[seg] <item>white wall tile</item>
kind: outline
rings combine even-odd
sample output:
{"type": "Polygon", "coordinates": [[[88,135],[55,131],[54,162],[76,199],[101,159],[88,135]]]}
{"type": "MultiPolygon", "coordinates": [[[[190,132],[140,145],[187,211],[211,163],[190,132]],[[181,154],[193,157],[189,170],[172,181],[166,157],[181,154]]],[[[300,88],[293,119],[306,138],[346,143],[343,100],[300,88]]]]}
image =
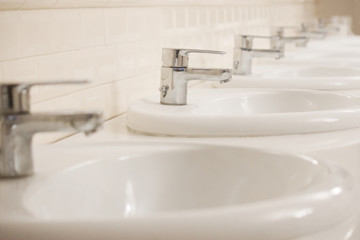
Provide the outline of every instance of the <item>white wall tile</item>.
{"type": "Polygon", "coordinates": [[[44,102],[32,104],[31,109],[32,112],[53,112],[54,110],[54,108],[52,102],[46,101],[44,102]]]}
{"type": "Polygon", "coordinates": [[[110,95],[111,91],[111,84],[103,84],[105,85],[98,86],[82,91],[82,110],[85,111],[100,111],[102,112],[105,119],[112,117],[111,112],[111,103],[110,99],[111,99],[110,95]]]}
{"type": "Polygon", "coordinates": [[[0,0],[0,9],[3,10],[10,10],[19,9],[23,4],[25,0],[0,0]]]}
{"type": "Polygon", "coordinates": [[[28,58],[26,59],[22,59],[4,62],[0,65],[2,65],[2,79],[5,81],[36,81],[38,78],[38,71],[37,58],[28,58]]]}
{"type": "Polygon", "coordinates": [[[199,25],[203,27],[208,25],[209,21],[209,17],[208,8],[204,7],[202,8],[198,8],[199,25]]]}
{"type": "Polygon", "coordinates": [[[0,40],[0,60],[19,58],[19,48],[18,39],[19,23],[18,12],[16,11],[0,11],[0,31],[1,35],[0,40]]]}
{"type": "MultiPolygon", "coordinates": [[[[242,4],[256,4],[256,5],[273,3],[278,4],[304,4],[308,2],[308,0],[286,0],[282,1],[266,0],[251,0],[245,1],[223,0],[178,0],[135,0],[137,1],[131,0],[132,1],[126,0],[56,0],[55,4],[54,3],[55,0],[0,0],[0,5],[1,9],[7,10],[11,10],[15,9],[24,8],[24,5],[27,9],[50,8],[89,8],[112,7],[156,7],[160,5],[171,6],[191,5],[206,6],[212,6],[242,4]]],[[[313,3],[313,0],[309,1],[313,3]]]]}
{"type": "Polygon", "coordinates": [[[120,78],[124,78],[137,75],[137,53],[138,51],[136,42],[131,42],[127,43],[121,44],[117,46],[117,77],[120,78]]]}
{"type": "Polygon", "coordinates": [[[186,8],[184,7],[180,7],[175,9],[175,28],[180,29],[182,29],[186,27],[187,25],[187,15],[186,8]]]}
{"type": "Polygon", "coordinates": [[[136,68],[137,74],[144,74],[150,71],[153,67],[157,67],[153,64],[155,61],[157,66],[161,66],[161,62],[160,61],[156,61],[156,59],[159,60],[161,56],[161,49],[156,49],[159,51],[153,51],[157,48],[154,45],[153,41],[140,41],[142,42],[137,42],[136,49],[137,47],[137,55],[136,68]]]}
{"type": "Polygon", "coordinates": [[[39,79],[42,80],[47,80],[64,79],[71,78],[71,70],[72,66],[70,62],[72,61],[76,52],[63,52],[59,53],[51,54],[49,55],[39,56],[38,63],[39,61],[39,79]]]}
{"type": "Polygon", "coordinates": [[[121,80],[117,81],[117,89],[119,89],[119,93],[121,97],[117,102],[118,106],[120,110],[126,111],[128,105],[134,101],[145,96],[155,95],[159,94],[158,90],[160,81],[160,75],[157,71],[156,73],[151,73],[121,80]]]}
{"type": "Polygon", "coordinates": [[[161,9],[159,8],[150,8],[152,9],[147,9],[145,13],[144,11],[144,19],[145,17],[144,26],[144,34],[143,39],[158,39],[160,35],[161,31],[161,9]]]}
{"type": "Polygon", "coordinates": [[[139,8],[127,8],[125,12],[126,21],[127,35],[127,40],[133,41],[140,40],[144,37],[145,27],[145,23],[146,19],[147,9],[139,8]]]}
{"type": "Polygon", "coordinates": [[[75,53],[71,62],[70,60],[71,70],[71,74],[72,78],[77,79],[81,79],[94,80],[95,74],[95,63],[94,50],[92,49],[83,49],[75,52],[75,53]]]}
{"type": "Polygon", "coordinates": [[[215,7],[211,7],[210,6],[208,15],[209,17],[209,21],[210,27],[215,27],[218,23],[219,25],[219,17],[218,19],[219,8],[215,7]]]}
{"type": "MultiPolygon", "coordinates": [[[[55,5],[56,8],[98,8],[103,7],[110,1],[108,0],[75,0],[77,1],[71,0],[58,0],[55,5]]],[[[33,1],[35,0],[31,0],[33,1]]]]}
{"type": "Polygon", "coordinates": [[[173,30],[175,27],[175,21],[174,8],[168,7],[165,7],[161,8],[161,21],[162,29],[167,30],[173,30]]]}
{"type": "Polygon", "coordinates": [[[53,25],[54,35],[53,39],[54,45],[54,50],[57,51],[73,50],[81,47],[80,42],[81,44],[81,20],[80,13],[78,9],[62,9],[58,10],[52,10],[53,18],[53,25]]]}
{"type": "Polygon", "coordinates": [[[190,7],[188,8],[187,9],[187,28],[194,29],[196,29],[199,25],[199,13],[198,8],[194,7],[190,7]]]}
{"type": "Polygon", "coordinates": [[[98,8],[106,6],[110,1],[111,0],[87,0],[82,2],[84,3],[80,6],[83,8],[98,8]]]}
{"type": "MultiPolygon", "coordinates": [[[[93,80],[95,71],[94,64],[93,60],[94,60],[92,49],[87,49],[79,51],[62,53],[44,56],[39,57],[38,61],[39,71],[39,81],[67,80],[71,80],[88,79],[93,80]]],[[[71,92],[78,91],[87,86],[77,85],[59,85],[55,86],[43,86],[38,88],[39,94],[36,102],[41,101],[48,100],[54,97],[62,96],[70,93],[71,92]]]]}
{"type": "Polygon", "coordinates": [[[105,82],[114,81],[117,77],[117,50],[116,46],[112,45],[112,46],[99,47],[99,48],[94,49],[94,58],[95,74],[94,78],[96,82],[105,82]]]}
{"type": "MultiPolygon", "coordinates": [[[[55,80],[90,79],[93,83],[85,85],[65,85],[33,87],[31,93],[34,111],[90,110],[97,109],[103,110],[105,118],[110,118],[126,111],[128,104],[136,99],[150,95],[157,95],[160,78],[161,52],[163,47],[224,50],[229,53],[223,56],[194,54],[189,62],[192,67],[214,67],[231,68],[232,62],[233,34],[266,34],[270,25],[276,22],[300,23],[305,17],[311,17],[315,14],[304,15],[305,4],[298,2],[267,0],[257,0],[228,5],[224,0],[222,6],[215,5],[215,1],[205,1],[199,5],[170,3],[166,6],[153,5],[154,1],[149,1],[147,5],[141,5],[142,1],[104,0],[36,0],[6,1],[0,0],[0,9],[22,9],[11,11],[0,11],[0,81],[12,80],[22,81],[35,80],[42,81],[55,80]],[[43,8],[42,10],[21,10],[43,8]],[[136,3],[140,7],[133,7],[136,3]]],[[[52,141],[67,135],[61,134],[42,135],[42,139],[52,141]]],[[[194,81],[190,86],[201,87],[200,83],[194,81]]]]}
{"type": "Polygon", "coordinates": [[[105,41],[105,19],[103,9],[97,8],[93,9],[81,9],[80,11],[81,25],[81,47],[95,46],[104,45],[105,41]]]}
{"type": "Polygon", "coordinates": [[[19,11],[19,46],[20,54],[22,57],[39,55],[51,52],[52,42],[52,29],[53,29],[51,12],[46,10],[36,10],[32,11],[19,11]]]}
{"type": "Polygon", "coordinates": [[[234,16],[234,10],[233,12],[234,8],[232,7],[226,7],[225,10],[225,15],[226,23],[228,24],[233,22],[234,16]]]}
{"type": "Polygon", "coordinates": [[[119,8],[110,8],[104,10],[105,18],[105,40],[106,44],[111,44],[124,42],[128,39],[126,33],[127,35],[127,27],[125,11],[127,9],[119,8]]]}
{"type": "Polygon", "coordinates": [[[218,7],[217,10],[218,17],[217,22],[216,24],[221,25],[225,24],[226,22],[226,11],[225,7],[218,7]]]}
{"type": "Polygon", "coordinates": [[[48,9],[53,8],[58,0],[25,0],[23,4],[21,5],[20,9],[26,9],[24,10],[33,9],[48,9]]]}

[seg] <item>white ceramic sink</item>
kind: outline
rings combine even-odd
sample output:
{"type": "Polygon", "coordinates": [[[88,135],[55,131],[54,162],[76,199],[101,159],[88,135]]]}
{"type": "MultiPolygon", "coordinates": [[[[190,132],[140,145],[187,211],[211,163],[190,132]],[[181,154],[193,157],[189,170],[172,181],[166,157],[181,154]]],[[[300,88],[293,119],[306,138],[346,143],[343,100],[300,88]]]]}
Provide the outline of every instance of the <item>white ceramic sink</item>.
{"type": "Polygon", "coordinates": [[[71,145],[57,146],[35,149],[36,174],[30,178],[0,181],[0,194],[2,202],[0,209],[0,238],[9,240],[56,239],[218,239],[262,240],[295,239],[314,235],[313,240],[323,240],[322,232],[330,233],[336,229],[336,236],[346,236],[353,226],[353,217],[356,213],[357,199],[355,188],[349,175],[336,167],[323,164],[304,156],[277,154],[261,150],[210,145],[127,142],[118,143],[71,145]],[[338,225],[342,226],[339,234],[338,225]]]}
{"type": "Polygon", "coordinates": [[[355,61],[360,61],[360,49],[353,50],[349,49],[349,50],[338,51],[327,53],[329,54],[324,54],[323,57],[324,58],[328,59],[329,58],[333,60],[334,61],[345,61],[349,60],[352,61],[357,60],[355,61]]]}
{"type": "Polygon", "coordinates": [[[295,63],[300,62],[307,62],[310,66],[312,63],[321,64],[332,65],[337,66],[335,65],[343,66],[346,64],[351,64],[360,62],[360,49],[350,49],[346,48],[340,51],[339,50],[335,51],[321,50],[309,50],[294,52],[289,52],[285,54],[285,58],[281,59],[279,62],[290,62],[295,63]]]}
{"type": "Polygon", "coordinates": [[[308,66],[306,67],[302,67],[298,68],[272,72],[263,74],[261,77],[268,78],[272,78],[301,79],[312,79],[316,78],[318,80],[319,78],[334,79],[345,78],[343,79],[355,80],[360,81],[360,69],[356,69],[343,67],[339,67],[317,66],[308,66]]]}
{"type": "Polygon", "coordinates": [[[313,51],[323,50],[328,51],[334,51],[346,49],[360,50],[360,37],[355,35],[353,36],[352,36],[328,38],[321,40],[315,40],[309,41],[307,48],[313,51]]]}
{"type": "Polygon", "coordinates": [[[216,87],[223,88],[267,88],[290,89],[305,89],[314,90],[337,91],[357,90],[360,89],[360,69],[358,68],[323,66],[305,66],[303,65],[299,67],[288,67],[284,66],[282,70],[280,66],[272,71],[267,68],[268,71],[263,73],[246,76],[234,75],[231,82],[224,84],[216,84],[216,87]]]}
{"type": "Polygon", "coordinates": [[[162,135],[167,135],[201,137],[206,136],[210,137],[229,136],[256,136],[307,133],[329,131],[360,127],[360,100],[342,95],[327,92],[286,90],[260,90],[252,89],[248,90],[234,89],[194,89],[188,91],[188,104],[183,106],[177,106],[161,105],[157,97],[141,99],[131,104],[128,109],[128,127],[134,130],[143,133],[162,135]]]}

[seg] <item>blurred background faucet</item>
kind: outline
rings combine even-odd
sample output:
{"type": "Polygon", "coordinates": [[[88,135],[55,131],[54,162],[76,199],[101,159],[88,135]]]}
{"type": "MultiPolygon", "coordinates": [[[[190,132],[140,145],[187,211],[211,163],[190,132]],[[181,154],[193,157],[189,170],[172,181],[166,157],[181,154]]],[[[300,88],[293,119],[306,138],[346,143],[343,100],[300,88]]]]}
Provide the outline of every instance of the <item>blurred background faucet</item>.
{"type": "Polygon", "coordinates": [[[300,35],[306,37],[310,39],[325,39],[327,35],[327,33],[323,31],[315,30],[311,28],[311,25],[304,23],[301,24],[300,32],[299,30],[300,35]]]}
{"type": "Polygon", "coordinates": [[[234,74],[241,75],[250,75],[252,70],[252,58],[271,58],[278,59],[283,56],[281,50],[265,49],[253,49],[253,41],[255,38],[270,39],[270,40],[275,37],[271,36],[261,36],[243,35],[235,36],[234,59],[234,65],[233,63],[234,70],[234,74]]]}
{"type": "Polygon", "coordinates": [[[219,51],[187,49],[174,49],[164,48],[162,54],[162,58],[163,64],[161,70],[160,100],[161,104],[170,105],[186,105],[187,101],[187,94],[188,82],[191,80],[195,80],[218,81],[222,83],[228,82],[231,78],[232,74],[230,69],[214,69],[192,68],[188,68],[189,56],[190,53],[222,54],[226,52],[219,51]]]}
{"type": "MultiPolygon", "coordinates": [[[[291,43],[295,43],[297,47],[306,47],[309,40],[310,39],[304,36],[299,36],[285,37],[285,29],[289,27],[276,27],[273,30],[273,35],[277,37],[273,37],[271,43],[272,49],[281,51],[283,55],[281,56],[284,56],[285,49],[285,45],[291,43]]],[[[290,28],[294,28],[292,27],[290,27],[290,28]]]]}
{"type": "Polygon", "coordinates": [[[86,83],[88,81],[56,81],[52,82],[6,83],[0,85],[0,129],[1,133],[0,146],[0,177],[18,177],[33,174],[32,139],[34,134],[39,132],[60,131],[81,131],[87,134],[94,132],[102,123],[102,118],[101,114],[97,112],[73,113],[30,113],[30,87],[37,85],[72,84],[86,83]]]}
{"type": "Polygon", "coordinates": [[[332,19],[327,19],[320,18],[317,22],[317,30],[326,34],[336,33],[340,31],[340,28],[334,23],[333,23],[332,19]]]}

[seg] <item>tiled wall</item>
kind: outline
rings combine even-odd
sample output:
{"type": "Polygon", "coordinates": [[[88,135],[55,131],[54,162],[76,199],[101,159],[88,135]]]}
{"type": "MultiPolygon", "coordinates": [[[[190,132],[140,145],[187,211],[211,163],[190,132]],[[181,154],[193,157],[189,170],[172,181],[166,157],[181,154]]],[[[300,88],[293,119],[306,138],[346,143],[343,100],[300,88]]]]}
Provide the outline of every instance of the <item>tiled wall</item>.
{"type": "MultiPolygon", "coordinates": [[[[0,81],[42,81],[58,79],[90,79],[93,83],[82,86],[67,86],[37,87],[32,90],[33,111],[49,111],[103,109],[106,120],[125,112],[128,104],[135,99],[158,93],[161,58],[161,49],[165,47],[194,48],[224,50],[230,53],[225,56],[193,56],[192,65],[208,67],[231,67],[233,36],[240,33],[261,34],[268,34],[269,27],[273,25],[297,25],[305,19],[313,18],[315,13],[315,3],[311,0],[252,0],[192,1],[186,0],[166,1],[78,0],[0,0],[0,81]]],[[[54,140],[60,135],[53,135],[46,140],[54,140]]]]}

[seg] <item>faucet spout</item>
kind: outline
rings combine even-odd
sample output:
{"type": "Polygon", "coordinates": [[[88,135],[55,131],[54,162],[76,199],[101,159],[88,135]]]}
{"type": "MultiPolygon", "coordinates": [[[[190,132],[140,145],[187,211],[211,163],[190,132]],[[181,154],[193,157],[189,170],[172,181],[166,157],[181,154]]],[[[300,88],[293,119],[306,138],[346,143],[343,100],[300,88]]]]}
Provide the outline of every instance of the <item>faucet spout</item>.
{"type": "Polygon", "coordinates": [[[214,81],[218,81],[221,83],[225,83],[231,80],[232,76],[232,71],[229,69],[212,69],[188,68],[187,71],[188,75],[186,75],[186,79],[189,80],[199,80],[214,81]]]}
{"type": "Polygon", "coordinates": [[[160,99],[161,104],[170,105],[186,105],[187,95],[188,81],[192,80],[220,81],[218,82],[223,83],[230,81],[232,74],[230,69],[212,69],[178,68],[172,68],[162,67],[162,77],[160,90],[161,94],[160,99]]]}
{"type": "Polygon", "coordinates": [[[303,30],[302,35],[310,39],[325,39],[327,35],[327,33],[326,32],[318,31],[304,31],[303,30]]]}
{"type": "Polygon", "coordinates": [[[296,37],[283,37],[273,38],[272,43],[272,48],[276,50],[280,50],[284,56],[285,49],[285,45],[289,43],[295,43],[297,47],[306,47],[309,40],[310,39],[304,36],[298,36],[296,37]]]}
{"type": "Polygon", "coordinates": [[[241,75],[249,75],[251,74],[252,64],[252,59],[256,57],[257,58],[268,58],[279,59],[283,57],[283,53],[279,50],[259,49],[250,49],[238,48],[234,50],[234,74],[241,75]]]}
{"type": "Polygon", "coordinates": [[[297,47],[306,47],[309,41],[309,38],[308,38],[304,36],[302,37],[293,37],[285,38],[285,40],[288,39],[288,41],[295,43],[297,47]]]}
{"type": "Polygon", "coordinates": [[[96,131],[100,127],[102,123],[102,118],[100,113],[96,112],[77,113],[67,113],[61,114],[53,113],[45,113],[17,115],[16,117],[17,121],[22,123],[15,129],[21,134],[32,135],[38,132],[65,131],[80,131],[89,134],[96,131]]]}
{"type": "Polygon", "coordinates": [[[279,59],[283,56],[282,55],[281,51],[277,50],[270,50],[266,49],[260,50],[253,49],[252,51],[251,49],[251,56],[254,57],[259,57],[268,58],[279,59]]]}

